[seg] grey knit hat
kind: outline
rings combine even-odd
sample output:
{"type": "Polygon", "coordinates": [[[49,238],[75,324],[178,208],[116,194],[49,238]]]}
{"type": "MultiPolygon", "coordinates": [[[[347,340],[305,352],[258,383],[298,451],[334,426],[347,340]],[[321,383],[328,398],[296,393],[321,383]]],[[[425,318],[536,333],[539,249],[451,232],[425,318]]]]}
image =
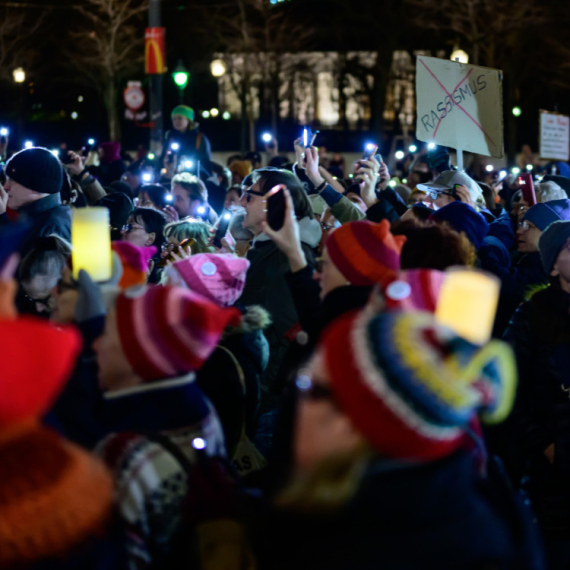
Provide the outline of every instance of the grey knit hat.
{"type": "Polygon", "coordinates": [[[556,221],[549,225],[539,238],[539,250],[543,267],[548,276],[550,275],[559,253],[570,237],[570,221],[556,221]]]}

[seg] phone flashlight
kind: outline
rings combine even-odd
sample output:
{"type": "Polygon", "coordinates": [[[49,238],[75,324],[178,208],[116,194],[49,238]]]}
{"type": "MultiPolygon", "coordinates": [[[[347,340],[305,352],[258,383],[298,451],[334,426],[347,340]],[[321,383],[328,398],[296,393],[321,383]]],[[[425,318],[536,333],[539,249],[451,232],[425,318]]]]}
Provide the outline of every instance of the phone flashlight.
{"type": "Polygon", "coordinates": [[[165,199],[167,202],[171,202],[173,201],[173,197],[172,194],[168,193],[165,195],[165,199]]]}
{"type": "Polygon", "coordinates": [[[52,149],[51,152],[57,159],[59,156],[59,150],[57,149],[52,149]]]}
{"type": "Polygon", "coordinates": [[[231,220],[231,214],[227,213],[225,214],[224,214],[223,218],[226,220],[231,220]]]}
{"type": "Polygon", "coordinates": [[[0,136],[8,136],[8,129],[6,128],[1,128],[0,131],[0,136]]]}
{"type": "Polygon", "coordinates": [[[143,173],[142,178],[145,183],[149,183],[152,182],[152,174],[147,172],[148,173],[143,173]]]}
{"type": "Polygon", "coordinates": [[[427,145],[429,150],[433,150],[435,149],[437,145],[433,142],[431,142],[427,145]]]}
{"type": "Polygon", "coordinates": [[[148,153],[147,157],[149,161],[150,159],[152,162],[155,158],[155,154],[151,152],[152,153],[148,153]]]}
{"type": "Polygon", "coordinates": [[[180,144],[175,142],[171,144],[171,150],[176,151],[178,151],[180,148],[180,144]]]}
{"type": "Polygon", "coordinates": [[[308,138],[308,129],[306,128],[304,128],[303,133],[303,144],[306,149],[308,146],[309,141],[308,138]]]}
{"type": "Polygon", "coordinates": [[[376,146],[374,143],[367,143],[365,147],[366,151],[371,152],[375,150],[376,146]]]}
{"type": "Polygon", "coordinates": [[[92,146],[96,143],[95,139],[91,138],[89,139],[88,140],[88,144],[92,146]]]}
{"type": "Polygon", "coordinates": [[[25,146],[26,149],[29,149],[33,147],[34,146],[32,141],[26,141],[24,146],[25,146]]]}
{"type": "Polygon", "coordinates": [[[204,215],[206,212],[206,208],[202,206],[201,206],[197,208],[197,213],[200,215],[204,215]]]}
{"type": "Polygon", "coordinates": [[[502,179],[506,178],[507,174],[508,174],[506,170],[501,170],[499,174],[499,178],[502,179]]]}
{"type": "Polygon", "coordinates": [[[184,167],[187,169],[191,169],[194,166],[192,161],[187,161],[184,163],[184,167]]]}
{"type": "Polygon", "coordinates": [[[409,150],[410,153],[414,153],[417,152],[417,146],[415,145],[410,145],[408,150],[409,150]]]}
{"type": "Polygon", "coordinates": [[[272,134],[268,133],[264,133],[262,136],[262,140],[266,143],[270,143],[273,139],[273,138],[272,134]]]}

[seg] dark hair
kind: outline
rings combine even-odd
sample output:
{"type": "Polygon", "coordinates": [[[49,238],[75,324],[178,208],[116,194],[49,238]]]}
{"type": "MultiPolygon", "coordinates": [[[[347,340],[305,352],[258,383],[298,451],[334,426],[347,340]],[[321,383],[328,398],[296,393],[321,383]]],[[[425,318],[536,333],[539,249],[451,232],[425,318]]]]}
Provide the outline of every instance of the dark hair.
{"type": "Polygon", "coordinates": [[[487,209],[492,210],[496,207],[495,198],[495,193],[491,187],[487,184],[482,182],[477,181],[477,184],[481,187],[482,191],[483,198],[487,209]]]}
{"type": "Polygon", "coordinates": [[[464,266],[473,266],[476,260],[476,252],[474,247],[463,233],[461,234],[442,224],[438,225],[431,222],[416,222],[412,220],[396,223],[392,229],[393,235],[405,235],[407,240],[402,249],[400,263],[402,270],[423,268],[436,269],[442,271],[449,267],[457,265],[464,266]]]}
{"type": "Polygon", "coordinates": [[[145,193],[148,195],[149,199],[156,207],[161,209],[165,207],[170,204],[166,198],[168,191],[162,186],[158,184],[145,184],[140,188],[139,195],[145,193]]]}
{"type": "Polygon", "coordinates": [[[240,198],[242,194],[242,189],[241,185],[232,185],[226,192],[226,196],[231,192],[236,192],[240,198]]]}
{"type": "Polygon", "coordinates": [[[130,216],[134,220],[139,222],[144,225],[146,233],[155,233],[156,237],[152,245],[156,246],[160,249],[165,240],[164,235],[164,228],[167,222],[166,216],[160,211],[150,208],[144,208],[136,208],[131,212],[130,216]]]}
{"type": "Polygon", "coordinates": [[[71,256],[71,244],[54,234],[46,237],[40,237],[35,240],[33,249],[24,257],[19,267],[19,281],[24,282],[28,281],[39,275],[50,275],[54,277],[61,274],[66,264],[67,259],[71,256]]]}
{"type": "Polygon", "coordinates": [[[233,163],[231,162],[239,161],[243,160],[243,156],[239,154],[235,154],[230,156],[229,156],[226,162],[227,167],[228,167],[233,163]]]}
{"type": "Polygon", "coordinates": [[[222,184],[228,189],[231,183],[231,178],[229,173],[227,169],[220,164],[215,162],[211,162],[211,168],[212,172],[223,179],[222,184]]]}
{"type": "Polygon", "coordinates": [[[293,202],[296,216],[299,220],[306,217],[313,219],[314,216],[312,206],[300,181],[296,175],[291,172],[285,170],[268,167],[255,170],[252,174],[252,179],[255,183],[259,182],[260,191],[266,194],[276,185],[283,184],[287,187],[291,195],[293,202]]]}

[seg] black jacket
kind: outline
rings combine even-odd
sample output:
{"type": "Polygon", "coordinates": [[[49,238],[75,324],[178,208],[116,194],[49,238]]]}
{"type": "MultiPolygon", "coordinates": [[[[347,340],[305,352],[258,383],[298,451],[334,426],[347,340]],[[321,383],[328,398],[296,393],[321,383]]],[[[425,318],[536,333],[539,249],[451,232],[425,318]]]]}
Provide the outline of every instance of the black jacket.
{"type": "MultiPolygon", "coordinates": [[[[270,387],[275,380],[278,368],[289,345],[287,334],[298,321],[298,317],[290,290],[285,279],[285,275],[290,269],[287,258],[268,237],[263,234],[255,239],[253,245],[247,253],[247,258],[251,264],[247,273],[245,287],[239,302],[247,306],[252,305],[260,305],[268,311],[271,318],[272,324],[264,331],[270,347],[270,361],[263,380],[266,387],[270,387]]],[[[301,241],[308,263],[313,269],[316,265],[315,249],[319,242],[322,234],[320,224],[315,220],[304,218],[300,222],[301,241]]]]}
{"type": "Polygon", "coordinates": [[[518,451],[527,465],[524,482],[540,522],[548,538],[569,540],[570,532],[570,489],[567,484],[570,474],[570,295],[557,288],[549,287],[537,293],[517,310],[505,334],[505,339],[514,347],[519,375],[519,383],[516,404],[510,420],[518,451]],[[551,466],[543,453],[552,443],[555,447],[554,462],[551,466]]]}
{"type": "MultiPolygon", "coordinates": [[[[20,249],[22,257],[26,255],[34,246],[35,239],[39,237],[44,237],[55,234],[69,242],[71,241],[71,212],[70,207],[61,203],[61,195],[57,193],[48,196],[19,209],[18,212],[19,217],[28,219],[33,224],[28,237],[20,249]]],[[[6,213],[0,215],[0,224],[8,224],[10,221],[6,213]]]]}
{"type": "Polygon", "coordinates": [[[322,512],[312,509],[305,513],[289,510],[272,511],[257,544],[260,570],[311,569],[344,570],[416,570],[420,569],[447,570],[526,570],[544,568],[540,544],[529,515],[513,493],[499,481],[479,476],[474,470],[472,457],[462,454],[457,454],[449,458],[423,465],[398,467],[381,460],[371,465],[352,500],[344,507],[322,512]]]}
{"type": "Polygon", "coordinates": [[[211,146],[208,137],[197,128],[181,133],[175,130],[168,131],[165,136],[165,141],[163,153],[160,164],[162,168],[164,157],[169,150],[172,143],[177,143],[181,146],[176,152],[177,156],[200,161],[200,170],[211,174],[211,146]]]}

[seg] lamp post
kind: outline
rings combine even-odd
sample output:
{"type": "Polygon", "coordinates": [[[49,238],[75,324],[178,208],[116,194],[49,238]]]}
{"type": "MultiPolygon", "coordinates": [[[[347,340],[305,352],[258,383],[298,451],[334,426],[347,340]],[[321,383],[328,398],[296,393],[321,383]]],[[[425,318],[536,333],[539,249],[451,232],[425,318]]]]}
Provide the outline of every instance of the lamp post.
{"type": "Polygon", "coordinates": [[[25,88],[26,74],[23,68],[19,67],[13,70],[13,79],[17,86],[18,92],[18,135],[21,143],[23,139],[23,109],[25,93],[25,88]]]}
{"type": "Polygon", "coordinates": [[[179,93],[180,103],[183,104],[184,102],[184,92],[186,87],[188,83],[189,75],[188,71],[183,64],[181,60],[179,60],[178,64],[173,73],[172,76],[175,83],[179,89],[179,93]]]}

